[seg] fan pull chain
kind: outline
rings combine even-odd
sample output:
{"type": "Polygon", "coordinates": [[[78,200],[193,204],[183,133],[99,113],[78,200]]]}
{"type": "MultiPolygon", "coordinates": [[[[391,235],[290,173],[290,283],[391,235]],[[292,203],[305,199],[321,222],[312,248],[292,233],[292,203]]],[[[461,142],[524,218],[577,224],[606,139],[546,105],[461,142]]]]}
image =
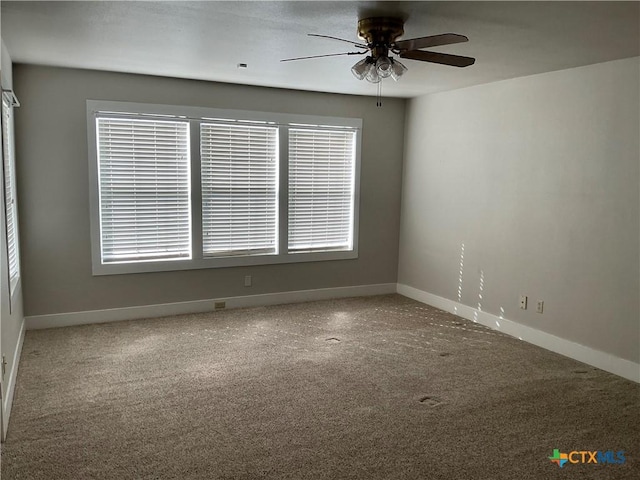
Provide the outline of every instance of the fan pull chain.
{"type": "Polygon", "coordinates": [[[381,81],[377,83],[377,99],[376,106],[378,107],[382,107],[382,81],[381,81]]]}

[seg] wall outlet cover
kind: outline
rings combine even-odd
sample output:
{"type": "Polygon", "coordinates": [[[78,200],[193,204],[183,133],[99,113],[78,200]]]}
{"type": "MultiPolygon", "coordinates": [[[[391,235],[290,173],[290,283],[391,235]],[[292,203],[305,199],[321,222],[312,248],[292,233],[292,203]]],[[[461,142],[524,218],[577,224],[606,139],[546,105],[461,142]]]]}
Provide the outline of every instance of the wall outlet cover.
{"type": "Polygon", "coordinates": [[[520,295],[520,309],[526,310],[527,308],[527,296],[525,295],[520,295]]]}

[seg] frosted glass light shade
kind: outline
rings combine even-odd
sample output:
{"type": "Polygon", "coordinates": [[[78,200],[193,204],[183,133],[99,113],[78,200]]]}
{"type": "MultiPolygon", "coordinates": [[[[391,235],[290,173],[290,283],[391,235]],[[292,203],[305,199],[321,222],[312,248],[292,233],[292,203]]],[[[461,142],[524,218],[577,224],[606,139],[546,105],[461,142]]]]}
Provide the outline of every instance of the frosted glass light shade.
{"type": "Polygon", "coordinates": [[[402,64],[402,63],[395,59],[391,59],[391,77],[396,81],[398,81],[401,76],[407,71],[407,67],[402,64]]]}
{"type": "Polygon", "coordinates": [[[376,67],[378,75],[382,78],[386,78],[390,76],[392,72],[392,60],[388,57],[382,56],[377,59],[376,63],[376,67]]]}
{"type": "Polygon", "coordinates": [[[365,77],[368,82],[373,83],[379,83],[382,79],[379,75],[375,64],[374,63],[370,63],[369,65],[368,63],[368,69],[365,77]]]}
{"type": "Polygon", "coordinates": [[[355,77],[360,80],[364,79],[368,71],[371,57],[366,57],[355,64],[351,69],[352,72],[355,77]]]}

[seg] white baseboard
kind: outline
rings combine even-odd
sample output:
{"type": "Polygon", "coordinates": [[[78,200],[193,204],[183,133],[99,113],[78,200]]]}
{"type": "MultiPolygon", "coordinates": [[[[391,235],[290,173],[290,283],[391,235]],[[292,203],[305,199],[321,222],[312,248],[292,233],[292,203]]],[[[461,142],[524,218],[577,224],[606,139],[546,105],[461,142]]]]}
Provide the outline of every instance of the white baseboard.
{"type": "Polygon", "coordinates": [[[2,427],[3,431],[3,438],[6,438],[15,389],[16,380],[18,371],[20,358],[25,336],[26,322],[23,320],[11,365],[11,369],[9,373],[8,380],[5,385],[6,389],[6,394],[3,400],[3,413],[2,417],[3,423],[2,427]]]}
{"type": "Polygon", "coordinates": [[[227,309],[292,303],[339,298],[365,296],[396,293],[396,283],[377,284],[294,291],[276,293],[230,297],[193,301],[152,305],[89,311],[29,316],[25,318],[27,330],[51,328],[145,318],[150,318],[182,314],[208,312],[214,310],[214,303],[224,301],[227,309]]]}
{"type": "Polygon", "coordinates": [[[400,294],[476,322],[493,329],[554,352],[593,366],[633,381],[640,383],[640,364],[591,348],[521,324],[468,306],[403,284],[398,284],[396,291],[400,294]]]}

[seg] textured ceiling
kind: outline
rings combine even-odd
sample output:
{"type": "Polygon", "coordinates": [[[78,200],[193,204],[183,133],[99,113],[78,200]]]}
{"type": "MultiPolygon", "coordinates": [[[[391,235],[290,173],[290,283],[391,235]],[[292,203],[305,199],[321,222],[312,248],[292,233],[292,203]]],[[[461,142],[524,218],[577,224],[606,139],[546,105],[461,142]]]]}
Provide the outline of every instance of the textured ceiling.
{"type": "Polygon", "coordinates": [[[356,23],[359,18],[389,14],[406,18],[404,38],[451,32],[468,35],[469,43],[439,47],[431,50],[476,57],[476,64],[465,69],[405,60],[409,70],[399,83],[387,78],[383,85],[383,95],[407,97],[640,55],[640,2],[373,2],[259,1],[248,2],[192,1],[129,1],[19,2],[1,1],[2,36],[14,62],[94,69],[348,94],[375,95],[376,86],[353,78],[349,69],[360,57],[336,57],[281,63],[282,58],[350,51],[350,45],[327,39],[307,37],[306,33],[318,33],[356,40],[356,23]],[[247,69],[236,68],[239,63],[249,64],[247,69]]]}

